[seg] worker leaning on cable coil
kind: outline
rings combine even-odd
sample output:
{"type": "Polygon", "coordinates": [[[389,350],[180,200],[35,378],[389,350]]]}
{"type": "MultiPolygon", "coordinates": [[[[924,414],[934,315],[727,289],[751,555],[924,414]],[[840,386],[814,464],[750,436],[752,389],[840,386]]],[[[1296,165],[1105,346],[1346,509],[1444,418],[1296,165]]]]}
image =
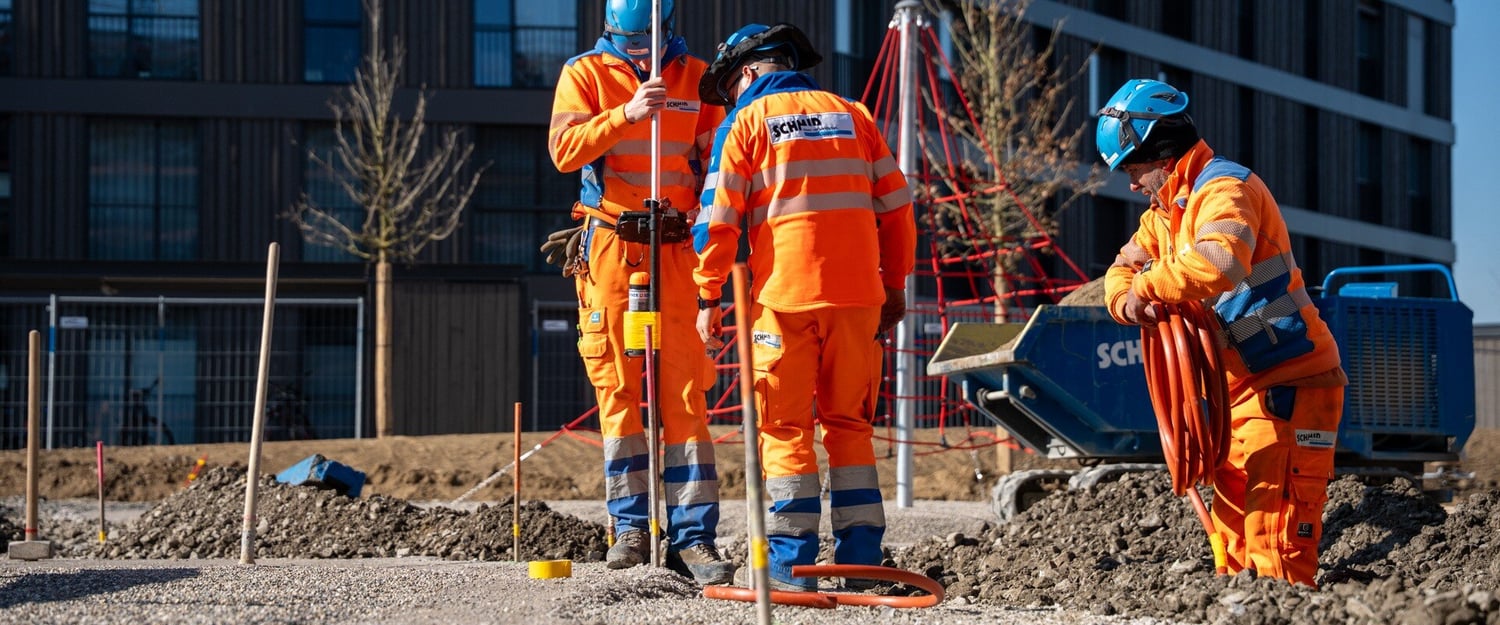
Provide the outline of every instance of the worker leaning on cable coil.
{"type": "Polygon", "coordinates": [[[791,566],[813,564],[819,549],[820,486],[813,427],[816,413],[828,458],[830,507],[836,564],[881,564],[884,517],[874,458],[872,424],[881,365],[879,337],[905,315],[904,281],[914,265],[915,229],[909,188],[877,126],[863,106],[821,89],[804,71],[822,59],[796,26],[750,24],[729,36],[702,79],[701,100],[733,107],[718,131],[693,237],[701,259],[695,274],[701,300],[698,329],[704,341],[716,344],[721,327],[719,299],[735,257],[743,223],[750,243],[752,346],[763,471],[771,504],[768,526],[772,588],[784,590],[812,589],[816,579],[791,577],[791,566]]]}
{"type": "Polygon", "coordinates": [[[660,378],[657,383],[664,447],[662,475],[667,513],[667,565],[703,584],[731,582],[733,567],[714,547],[719,516],[717,475],[711,437],[706,427],[706,391],[715,383],[715,372],[693,325],[697,307],[691,275],[697,259],[686,235],[689,221],[696,212],[702,168],[723,109],[700,103],[696,86],[707,65],[688,53],[684,39],[672,35],[673,0],[661,0],[662,36],[659,78],[651,79],[651,0],[608,0],[605,9],[605,33],[593,49],[571,59],[564,65],[555,92],[548,146],[554,163],[561,172],[582,171],[583,185],[572,216],[582,224],[552,235],[542,250],[575,278],[579,303],[579,350],[596,395],[603,438],[607,504],[618,538],[606,556],[608,568],[624,568],[651,561],[648,518],[648,448],[639,410],[642,398],[642,358],[625,355],[624,314],[627,310],[630,273],[649,271],[649,236],[642,240],[640,227],[628,234],[619,219],[627,210],[639,214],[651,192],[651,114],[659,114],[661,205],[687,217],[664,218],[659,275],[656,279],[662,326],[653,329],[659,339],[660,378]]]}
{"type": "Polygon", "coordinates": [[[1228,458],[1214,473],[1213,522],[1226,547],[1230,573],[1250,569],[1261,575],[1314,586],[1327,485],[1333,474],[1334,447],[1347,383],[1334,340],[1307,294],[1278,205],[1261,179],[1243,165],[1215,156],[1187,114],[1188,95],[1161,81],[1137,79],[1124,84],[1099,113],[1096,141],[1106,164],[1129,175],[1132,190],[1148,196],[1150,204],[1132,238],[1124,245],[1106,275],[1105,294],[1110,314],[1122,324],[1156,324],[1154,303],[1203,302],[1213,308],[1224,329],[1222,356],[1228,380],[1231,426],[1228,458]]]}

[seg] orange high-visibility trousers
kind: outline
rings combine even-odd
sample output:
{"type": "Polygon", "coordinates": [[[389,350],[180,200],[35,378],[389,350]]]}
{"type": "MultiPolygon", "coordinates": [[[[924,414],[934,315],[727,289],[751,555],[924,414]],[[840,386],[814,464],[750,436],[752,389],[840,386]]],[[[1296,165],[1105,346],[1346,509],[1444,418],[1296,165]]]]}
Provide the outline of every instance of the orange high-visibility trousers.
{"type": "MultiPolygon", "coordinates": [[[[633,529],[648,529],[648,450],[640,410],[644,395],[642,375],[644,358],[625,356],[624,314],[628,307],[628,283],[631,272],[649,272],[649,246],[621,241],[611,229],[594,226],[587,231],[587,273],[576,278],[579,303],[579,351],[596,394],[603,440],[606,502],[618,534],[633,529]]],[[[698,260],[689,242],[661,245],[658,297],[662,327],[652,329],[659,337],[657,389],[663,442],[661,467],[669,544],[677,549],[715,541],[718,518],[718,481],[711,437],[706,425],[706,391],[714,384],[715,372],[696,329],[697,302],[692,272],[698,260]]]]}
{"type": "Polygon", "coordinates": [[[1327,484],[1332,477],[1336,437],[1343,406],[1344,387],[1315,388],[1279,386],[1251,394],[1231,408],[1231,431],[1227,461],[1216,470],[1212,511],[1215,528],[1224,541],[1230,573],[1250,568],[1260,575],[1313,586],[1318,564],[1318,548],[1322,533],[1322,516],[1327,497],[1327,484]]]}
{"type": "Polygon", "coordinates": [[[819,549],[818,529],[821,515],[819,468],[814,443],[814,416],[820,428],[829,468],[830,519],[835,543],[834,558],[838,564],[879,564],[885,523],[875,464],[872,422],[878,378],[870,373],[880,365],[876,332],[880,307],[831,307],[784,314],[756,304],[752,311],[752,347],[757,407],[761,422],[759,441],[767,493],[772,502],[767,522],[771,576],[780,581],[804,586],[812,580],[790,576],[792,566],[813,564],[819,549]]]}

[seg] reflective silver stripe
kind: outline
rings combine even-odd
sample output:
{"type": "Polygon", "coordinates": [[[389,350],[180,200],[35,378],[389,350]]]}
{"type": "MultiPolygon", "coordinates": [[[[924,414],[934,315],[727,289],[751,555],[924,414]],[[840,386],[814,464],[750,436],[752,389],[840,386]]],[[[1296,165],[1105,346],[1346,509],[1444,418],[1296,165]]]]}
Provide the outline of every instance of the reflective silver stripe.
{"type": "Polygon", "coordinates": [[[1289,272],[1294,265],[1290,261],[1291,254],[1289,252],[1267,258],[1254,264],[1248,277],[1244,282],[1250,287],[1258,286],[1289,272]]]}
{"type": "Polygon", "coordinates": [[[718,223],[738,226],[740,221],[740,216],[738,212],[731,207],[721,206],[713,206],[711,207],[705,207],[700,213],[700,217],[699,222],[711,224],[718,223]]]}
{"type": "Polygon", "coordinates": [[[873,210],[872,198],[867,193],[845,192],[798,195],[794,197],[773,199],[767,207],[757,209],[752,214],[752,220],[758,216],[761,220],[808,212],[855,209],[873,210]]]}
{"type": "Polygon", "coordinates": [[[873,465],[852,465],[841,467],[833,467],[829,469],[829,491],[835,491],[861,489],[879,489],[877,468],[873,465]]]}
{"type": "Polygon", "coordinates": [[[1152,259],[1148,251],[1147,251],[1132,239],[1122,247],[1116,263],[1117,266],[1121,266],[1120,258],[1128,264],[1122,266],[1131,266],[1142,265],[1152,259]]]}
{"type": "Polygon", "coordinates": [[[718,480],[700,480],[685,482],[671,482],[665,483],[664,496],[668,505],[685,505],[709,503],[716,503],[718,499],[719,484],[718,480]]]}
{"type": "Polygon", "coordinates": [[[1262,307],[1248,312],[1245,316],[1232,322],[1227,329],[1235,342],[1242,342],[1260,332],[1265,332],[1274,339],[1274,335],[1271,331],[1269,320],[1300,314],[1302,308],[1311,304],[1310,298],[1304,289],[1298,289],[1281,296],[1262,307]]]}
{"type": "Polygon", "coordinates": [[[1230,250],[1225,248],[1222,244],[1216,241],[1200,241],[1193,246],[1193,250],[1208,261],[1211,265],[1227,278],[1231,284],[1239,284],[1246,278],[1247,271],[1230,250]]]}
{"type": "MultiPolygon", "coordinates": [[[[651,147],[649,139],[628,139],[619,141],[609,150],[612,155],[638,156],[644,158],[649,158],[651,147]]],[[[662,156],[687,155],[694,146],[686,142],[670,141],[662,140],[660,143],[662,156]]]]}
{"type": "MultiPolygon", "coordinates": [[[[705,479],[684,482],[665,482],[665,499],[669,505],[685,505],[718,502],[718,479],[705,479]]],[[[703,441],[664,446],[663,467],[668,468],[699,465],[714,466],[714,450],[711,442],[703,441]]]]}
{"type": "Polygon", "coordinates": [[[1226,234],[1245,243],[1250,249],[1254,249],[1256,240],[1254,232],[1246,224],[1231,220],[1219,220],[1204,224],[1195,235],[1196,239],[1200,241],[1212,234],[1226,234]]]}
{"type": "Polygon", "coordinates": [[[881,214],[893,211],[913,202],[913,200],[910,188],[903,186],[896,190],[875,199],[874,208],[877,214],[881,214]]]}
{"type": "MultiPolygon", "coordinates": [[[[611,500],[647,492],[647,471],[643,468],[620,475],[605,475],[605,499],[611,500]]],[[[647,453],[645,436],[642,432],[619,438],[607,438],[603,441],[605,462],[644,455],[647,453]]]]}
{"type": "Polygon", "coordinates": [[[899,171],[899,167],[894,158],[889,156],[885,156],[874,162],[871,166],[872,178],[879,180],[899,171]]]}
{"type": "Polygon", "coordinates": [[[774,477],[766,480],[766,492],[771,501],[783,501],[795,499],[820,498],[820,485],[817,473],[780,477],[774,477]]]}
{"type": "Polygon", "coordinates": [[[663,455],[663,466],[667,468],[703,464],[714,465],[714,450],[711,442],[704,441],[665,445],[663,455]]]}
{"type": "Polygon", "coordinates": [[[722,187],[745,194],[747,188],[751,183],[744,177],[733,171],[728,171],[720,170],[710,175],[714,178],[714,189],[722,187]]]}
{"type": "Polygon", "coordinates": [[[796,536],[808,534],[816,534],[820,517],[820,513],[804,513],[780,514],[772,512],[766,516],[767,533],[773,535],[787,535],[796,536]]]}
{"type": "Polygon", "coordinates": [[[868,177],[871,170],[869,162],[859,158],[837,158],[835,159],[810,159],[776,163],[771,167],[763,169],[753,176],[754,184],[752,192],[764,189],[772,180],[788,180],[812,177],[861,175],[868,177]]]}
{"type": "Polygon", "coordinates": [[[882,504],[871,503],[854,506],[830,506],[830,513],[831,528],[835,531],[856,526],[868,526],[885,527],[885,520],[882,504]]]}
{"type": "MultiPolygon", "coordinates": [[[[697,189],[697,177],[689,172],[662,170],[660,174],[660,183],[662,187],[678,187],[690,189],[697,189]]],[[[611,170],[610,174],[630,185],[644,188],[648,188],[650,184],[650,172],[624,172],[617,170],[611,170]]]]}

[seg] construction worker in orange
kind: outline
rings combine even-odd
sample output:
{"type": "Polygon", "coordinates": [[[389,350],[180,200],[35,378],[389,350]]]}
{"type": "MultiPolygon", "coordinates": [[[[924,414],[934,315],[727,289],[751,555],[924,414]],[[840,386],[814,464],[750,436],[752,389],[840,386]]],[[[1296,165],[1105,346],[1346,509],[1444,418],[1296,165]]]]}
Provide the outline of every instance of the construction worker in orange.
{"type": "Polygon", "coordinates": [[[617,537],[606,558],[609,569],[622,569],[651,561],[648,447],[641,412],[643,357],[626,354],[625,318],[631,274],[650,270],[649,225],[624,213],[640,216],[651,193],[651,116],[659,116],[661,204],[658,291],[661,326],[652,329],[659,371],[657,390],[663,441],[662,475],[666,517],[666,565],[704,585],[731,582],[734,568],[716,549],[719,485],[711,436],[706,425],[706,391],[715,383],[715,372],[693,325],[696,311],[692,272],[697,260],[688,236],[713,132],[723,115],[722,107],[702,105],[695,89],[707,63],[690,55],[683,39],[672,34],[673,0],[660,0],[661,58],[651,59],[651,0],[606,0],[605,31],[594,48],[566,62],[556,88],[549,132],[549,150],[555,166],[562,172],[582,171],[582,189],[572,212],[579,225],[554,234],[542,249],[575,280],[579,305],[579,351],[596,394],[603,439],[607,505],[617,537]],[[659,77],[651,78],[652,62],[659,62],[659,77]]]}
{"type": "Polygon", "coordinates": [[[1159,80],[1128,80],[1099,113],[1095,139],[1106,164],[1129,175],[1131,189],[1150,198],[1134,237],[1124,244],[1105,278],[1106,301],[1111,315],[1122,324],[1156,324],[1155,303],[1201,302],[1212,307],[1223,328],[1221,356],[1228,381],[1231,428],[1227,460],[1213,471],[1212,524],[1226,548],[1230,573],[1251,569],[1259,575],[1314,586],[1327,485],[1333,474],[1335,443],[1347,381],[1335,342],[1307,294],[1280,210],[1264,182],[1247,167],[1219,156],[1201,138],[1188,112],[1188,95],[1159,80]]]}
{"type": "Polygon", "coordinates": [[[813,445],[815,415],[827,455],[834,558],[838,564],[880,564],[885,522],[872,442],[881,353],[879,338],[905,315],[904,281],[914,265],[915,235],[911,193],[878,127],[864,107],[821,89],[804,71],[822,60],[803,32],[789,24],[748,25],[728,37],[700,83],[701,100],[733,107],[717,132],[694,235],[700,259],[695,275],[700,303],[697,330],[708,345],[720,344],[720,295],[734,263],[742,227],[748,228],[755,401],[761,421],[759,442],[767,492],[772,500],[768,522],[771,587],[785,591],[815,588],[816,579],[791,577],[791,566],[812,564],[819,550],[820,490],[818,463],[813,445]]]}

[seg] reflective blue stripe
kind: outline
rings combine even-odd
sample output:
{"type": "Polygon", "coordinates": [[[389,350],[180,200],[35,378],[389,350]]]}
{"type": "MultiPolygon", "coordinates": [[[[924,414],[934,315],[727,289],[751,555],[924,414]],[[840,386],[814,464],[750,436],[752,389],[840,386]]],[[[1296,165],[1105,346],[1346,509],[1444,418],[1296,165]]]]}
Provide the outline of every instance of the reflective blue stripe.
{"type": "Polygon", "coordinates": [[[712,464],[697,464],[673,467],[666,467],[663,472],[663,481],[670,483],[680,483],[711,480],[718,481],[716,466],[712,464]]]}
{"type": "MultiPolygon", "coordinates": [[[[817,514],[821,513],[821,502],[819,498],[814,497],[810,498],[800,498],[785,500],[774,501],[769,509],[773,514],[782,513],[792,514],[799,513],[810,513],[817,514]]],[[[816,527],[811,528],[811,530],[816,531],[816,527]]]]}
{"type": "Polygon", "coordinates": [[[642,470],[647,468],[648,456],[643,454],[619,458],[606,459],[604,466],[605,476],[618,476],[636,470],[642,470]]]}
{"type": "Polygon", "coordinates": [[[855,489],[839,491],[831,491],[829,497],[831,507],[855,506],[869,504],[879,504],[883,502],[881,491],[877,488],[871,489],[855,489]]]}
{"type": "Polygon", "coordinates": [[[1251,170],[1240,164],[1220,157],[1215,157],[1201,170],[1194,182],[1193,190],[1194,194],[1206,183],[1215,179],[1229,177],[1244,181],[1252,174],[1251,170]]]}

